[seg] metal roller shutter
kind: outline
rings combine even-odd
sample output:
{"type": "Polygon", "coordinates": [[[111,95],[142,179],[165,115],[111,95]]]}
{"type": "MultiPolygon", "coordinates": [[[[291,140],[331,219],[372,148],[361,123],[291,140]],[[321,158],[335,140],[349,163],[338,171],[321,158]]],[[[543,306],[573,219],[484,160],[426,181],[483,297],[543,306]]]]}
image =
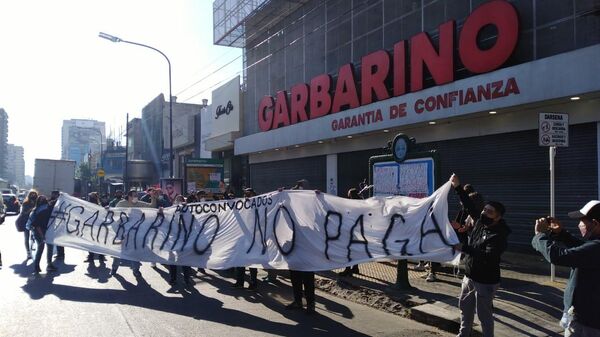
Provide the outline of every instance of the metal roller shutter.
{"type": "Polygon", "coordinates": [[[253,164],[250,165],[250,185],[259,193],[269,192],[281,187],[291,188],[299,179],[305,179],[309,182],[304,188],[326,190],[326,156],[311,157],[272,162],[253,164]]]}
{"type": "MultiPolygon", "coordinates": [[[[505,217],[512,231],[509,249],[515,251],[529,251],[535,218],[549,214],[549,161],[548,148],[538,146],[538,130],[516,132],[419,144],[416,151],[437,150],[440,158],[440,185],[454,173],[458,174],[463,183],[470,183],[488,200],[496,200],[503,203],[507,210],[505,217]]],[[[566,217],[567,212],[578,209],[589,200],[596,199],[598,195],[597,156],[597,145],[596,122],[570,126],[570,147],[558,149],[556,159],[556,215],[572,233],[578,233],[576,228],[577,222],[566,217]]],[[[339,195],[344,196],[349,187],[357,187],[358,183],[368,176],[368,160],[370,156],[383,154],[381,149],[369,150],[338,154],[338,185],[339,195]]],[[[459,204],[455,194],[451,193],[449,199],[450,218],[454,218],[459,204]]]]}
{"type": "MultiPolygon", "coordinates": [[[[530,242],[533,235],[534,220],[539,217],[548,215],[550,210],[549,161],[548,147],[538,147],[538,130],[525,131],[421,144],[421,149],[438,149],[441,160],[441,179],[448,179],[453,172],[459,175],[463,183],[470,183],[488,200],[496,200],[503,203],[507,210],[505,217],[513,232],[509,239],[511,250],[530,250],[530,242]]],[[[595,122],[570,126],[570,147],[558,149],[556,159],[556,215],[572,232],[577,233],[577,222],[566,217],[566,213],[579,208],[589,200],[596,199],[598,194],[597,157],[597,139],[595,122]]],[[[454,195],[449,199],[452,216],[458,202],[454,195]]]]}

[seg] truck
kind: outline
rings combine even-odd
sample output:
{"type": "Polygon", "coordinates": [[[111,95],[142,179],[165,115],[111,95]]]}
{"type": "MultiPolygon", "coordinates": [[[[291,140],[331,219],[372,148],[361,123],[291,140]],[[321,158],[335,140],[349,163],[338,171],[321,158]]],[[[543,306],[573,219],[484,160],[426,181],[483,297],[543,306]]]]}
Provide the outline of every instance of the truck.
{"type": "Polygon", "coordinates": [[[76,162],[72,160],[37,159],[35,159],[35,166],[33,188],[35,189],[41,194],[48,196],[50,196],[51,191],[56,190],[67,193],[72,195],[74,193],[75,177],[75,172],[76,162]]]}

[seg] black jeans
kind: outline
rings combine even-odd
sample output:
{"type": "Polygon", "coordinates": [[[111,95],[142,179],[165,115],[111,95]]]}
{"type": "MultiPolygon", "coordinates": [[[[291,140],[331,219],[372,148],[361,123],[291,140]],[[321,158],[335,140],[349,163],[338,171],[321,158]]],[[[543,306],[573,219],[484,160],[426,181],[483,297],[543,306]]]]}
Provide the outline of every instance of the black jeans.
{"type": "Polygon", "coordinates": [[[60,246],[56,246],[57,250],[57,258],[64,258],[65,256],[64,251],[64,247],[60,246]]]}
{"type": "MultiPolygon", "coordinates": [[[[170,280],[172,281],[176,281],[177,277],[177,265],[168,265],[169,269],[170,280]]],[[[184,274],[184,280],[186,280],[190,278],[192,274],[191,267],[187,266],[182,266],[183,276],[184,274]]]]}
{"type": "Polygon", "coordinates": [[[308,305],[314,305],[315,299],[315,272],[298,271],[290,270],[290,273],[293,290],[294,297],[294,301],[298,303],[302,303],[303,287],[304,285],[304,295],[306,299],[308,305]]]}
{"type": "MultiPolygon", "coordinates": [[[[44,250],[44,239],[42,235],[38,231],[34,230],[33,235],[34,233],[34,238],[37,244],[37,248],[34,261],[34,265],[36,270],[40,270],[39,264],[44,250]]],[[[47,244],[46,243],[47,248],[47,252],[46,254],[47,260],[47,264],[49,267],[52,263],[53,245],[47,244]]]]}
{"type": "MultiPolygon", "coordinates": [[[[236,267],[236,283],[238,284],[242,284],[243,286],[245,274],[245,267],[236,267]]],[[[255,268],[249,268],[250,274],[250,279],[249,284],[252,285],[256,285],[257,283],[257,269],[255,268]]]]}

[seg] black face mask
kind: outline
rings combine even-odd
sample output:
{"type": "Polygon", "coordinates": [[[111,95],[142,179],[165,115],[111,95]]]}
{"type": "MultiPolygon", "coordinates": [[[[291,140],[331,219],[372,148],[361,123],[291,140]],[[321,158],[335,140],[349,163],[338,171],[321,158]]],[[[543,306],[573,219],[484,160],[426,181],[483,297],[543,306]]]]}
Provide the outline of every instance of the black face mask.
{"type": "Polygon", "coordinates": [[[494,220],[483,214],[481,214],[480,219],[480,221],[483,225],[488,226],[492,224],[494,220]]]}

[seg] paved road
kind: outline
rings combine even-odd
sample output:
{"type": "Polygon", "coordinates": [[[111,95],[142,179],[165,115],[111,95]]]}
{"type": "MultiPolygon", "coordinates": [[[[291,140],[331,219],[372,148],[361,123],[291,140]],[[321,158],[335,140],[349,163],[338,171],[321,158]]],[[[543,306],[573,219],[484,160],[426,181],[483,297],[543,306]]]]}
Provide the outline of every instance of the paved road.
{"type": "MultiPolygon", "coordinates": [[[[25,261],[22,233],[15,232],[15,216],[10,216],[0,228],[0,248],[4,265],[0,273],[0,336],[208,336],[412,336],[451,336],[434,328],[317,292],[317,315],[309,316],[302,312],[284,310],[283,306],[290,301],[291,287],[285,282],[274,285],[260,283],[258,292],[230,288],[231,280],[211,271],[199,277],[195,286],[186,288],[182,282],[172,288],[167,284],[168,272],[163,266],[153,269],[147,263],[142,266],[142,278],[136,279],[129,268],[121,267],[117,276],[109,277],[109,265],[83,263],[86,252],[66,248],[66,261],[57,264],[60,271],[33,276],[31,261],[25,261]]],[[[40,266],[45,270],[45,258],[40,266]]]]}

